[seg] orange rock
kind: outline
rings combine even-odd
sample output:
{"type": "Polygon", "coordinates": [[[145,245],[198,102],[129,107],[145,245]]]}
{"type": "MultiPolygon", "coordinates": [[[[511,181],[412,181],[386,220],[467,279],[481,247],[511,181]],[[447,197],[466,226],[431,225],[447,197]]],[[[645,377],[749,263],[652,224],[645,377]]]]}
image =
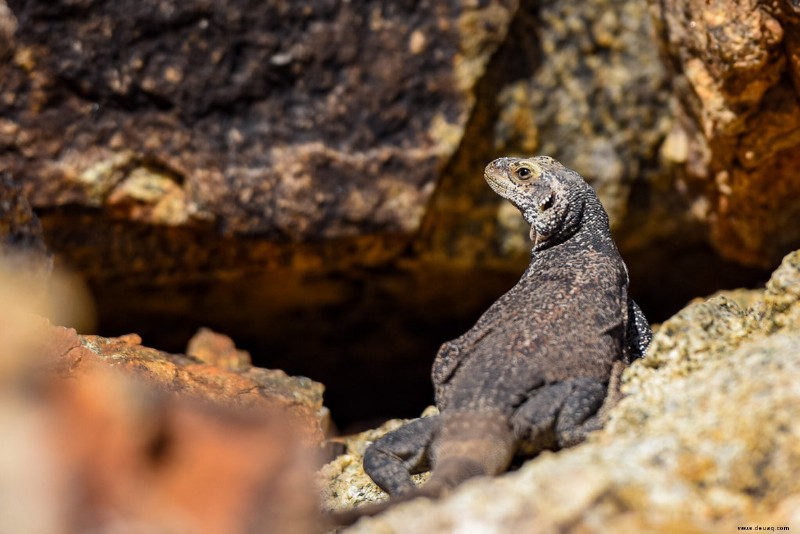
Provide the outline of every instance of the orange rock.
{"type": "Polygon", "coordinates": [[[251,361],[249,353],[237,349],[229,336],[216,333],[206,328],[201,328],[189,341],[186,351],[187,355],[194,356],[206,363],[216,365],[226,369],[237,370],[244,369],[251,366],[251,361]]]}
{"type": "MultiPolygon", "coordinates": [[[[111,366],[122,371],[125,375],[179,396],[194,398],[228,407],[280,409],[287,414],[289,422],[305,445],[313,449],[320,446],[324,437],[323,427],[326,423],[326,411],[322,404],[323,386],[304,377],[290,377],[281,371],[252,368],[238,370],[222,368],[208,363],[198,363],[195,357],[171,354],[132,343],[133,338],[105,338],[98,336],[77,336],[73,329],[64,334],[64,329],[55,329],[58,343],[71,347],[61,365],[69,367],[71,375],[80,375],[89,367],[111,366]],[[67,335],[68,341],[59,338],[67,335]]],[[[231,341],[229,348],[234,353],[238,352],[231,341]]],[[[211,333],[219,340],[226,337],[211,333]]]]}
{"type": "MultiPolygon", "coordinates": [[[[31,344],[31,366],[12,368],[2,379],[15,386],[0,390],[0,418],[19,461],[0,463],[0,479],[35,488],[16,497],[13,502],[21,511],[10,520],[0,517],[0,530],[56,532],[121,531],[209,533],[284,532],[301,534],[316,531],[318,520],[312,473],[322,439],[322,386],[303,378],[290,377],[281,372],[250,368],[244,371],[227,370],[184,355],[169,354],[141,346],[137,335],[112,338],[79,335],[72,329],[51,326],[45,321],[34,317],[37,333],[31,344]]],[[[0,483],[0,496],[5,501],[8,486],[0,483]]]]}
{"type": "Polygon", "coordinates": [[[274,532],[310,532],[316,520],[314,496],[310,481],[311,459],[307,449],[298,448],[284,413],[274,409],[236,409],[195,402],[189,399],[159,394],[109,368],[98,367],[74,380],[52,383],[48,409],[53,412],[52,450],[70,484],[64,499],[72,503],[67,520],[70,532],[129,530],[203,533],[274,532]]]}

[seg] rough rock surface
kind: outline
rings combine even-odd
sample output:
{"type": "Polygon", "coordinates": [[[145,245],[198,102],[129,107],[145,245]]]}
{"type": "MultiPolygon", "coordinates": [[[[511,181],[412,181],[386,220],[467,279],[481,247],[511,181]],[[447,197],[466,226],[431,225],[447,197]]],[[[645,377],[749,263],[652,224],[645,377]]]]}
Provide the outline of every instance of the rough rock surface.
{"type": "Polygon", "coordinates": [[[515,2],[317,2],[305,5],[281,2],[206,1],[92,2],[6,0],[7,23],[17,31],[3,33],[10,61],[3,63],[1,163],[23,179],[36,207],[94,206],[125,220],[170,226],[204,226],[207,222],[228,232],[290,239],[333,238],[374,232],[409,233],[417,227],[437,176],[437,168],[455,148],[471,109],[473,87],[492,51],[504,36],[515,2]]]}
{"type": "MultiPolygon", "coordinates": [[[[3,0],[7,63],[3,65],[2,162],[32,194],[33,203],[69,229],[57,230],[56,246],[84,270],[98,269],[63,244],[86,222],[54,207],[102,208],[93,217],[151,224],[167,236],[169,227],[189,228],[196,232],[172,233],[186,248],[176,263],[186,272],[205,272],[236,267],[227,254],[204,254],[201,247],[220,230],[280,240],[344,239],[373,234],[371,251],[334,247],[338,255],[315,249],[312,256],[323,258],[328,269],[357,255],[360,265],[395,259],[419,227],[435,186],[439,191],[429,209],[419,245],[434,258],[485,265],[485,236],[499,247],[506,266],[525,246],[517,223],[481,185],[480,169],[500,154],[544,152],[575,168],[595,184],[616,228],[625,228],[637,180],[645,189],[660,180],[656,154],[670,123],[666,70],[660,63],[646,4],[629,0],[595,0],[588,2],[455,1],[443,3],[325,2],[293,7],[277,1],[248,6],[237,0],[222,2],[85,3],[3,0]],[[481,226],[481,236],[464,230],[481,226]]],[[[106,250],[109,264],[91,274],[108,277],[111,266],[125,275],[168,276],[174,250],[159,250],[132,226],[116,226],[113,238],[126,246],[106,250]],[[155,257],[146,263],[126,261],[144,249],[155,257]]],[[[269,261],[288,254],[279,247],[259,247],[248,259],[240,248],[236,260],[269,261]]],[[[292,267],[308,266],[301,251],[288,250],[292,267]]],[[[675,222],[648,229],[649,236],[670,234],[675,222]]],[[[90,240],[98,248],[110,238],[90,240]]]]}
{"type": "Polygon", "coordinates": [[[676,122],[665,144],[664,157],[680,169],[676,185],[691,201],[693,214],[710,228],[711,239],[720,253],[739,262],[757,265],[770,265],[800,242],[800,227],[793,223],[800,213],[800,179],[794,171],[800,161],[800,123],[798,46],[800,42],[800,12],[794,1],[673,0],[664,2],[652,2],[663,46],[674,76],[673,85],[676,122]]]}
{"type": "MultiPolygon", "coordinates": [[[[800,528],[797,505],[800,500],[800,483],[796,470],[800,462],[800,288],[800,250],[787,256],[757,298],[748,292],[749,309],[740,308],[733,300],[720,296],[692,303],[660,327],[646,357],[634,363],[625,373],[623,387],[628,396],[613,410],[608,425],[584,444],[570,450],[543,454],[522,466],[517,472],[496,478],[471,481],[438,503],[422,499],[399,506],[380,517],[362,520],[347,532],[435,532],[470,531],[493,532],[555,532],[567,529],[585,532],[720,532],[742,526],[784,526],[800,528]]],[[[322,471],[334,486],[325,492],[327,508],[345,507],[374,494],[367,490],[352,494],[346,486],[336,486],[337,471],[357,460],[344,456],[322,471]]]]}
{"type": "Polygon", "coordinates": [[[662,240],[684,251],[705,242],[708,227],[714,244],[725,256],[749,265],[772,266],[800,237],[784,229],[797,215],[798,182],[792,173],[798,126],[795,81],[798,16],[790,2],[676,0],[647,6],[644,0],[437,2],[327,2],[293,6],[280,2],[92,2],[3,0],[0,4],[0,96],[0,165],[10,169],[51,221],[54,246],[84,272],[97,276],[213,275],[263,263],[299,267],[393,264],[425,220],[417,247],[423,256],[484,267],[499,266],[483,252],[487,237],[500,253],[500,266],[507,268],[525,246],[517,219],[480,188],[480,168],[500,154],[544,152],[577,169],[596,186],[627,251],[638,251],[662,240]],[[123,222],[98,239],[86,234],[86,220],[123,222]],[[324,239],[331,245],[303,251],[274,245],[279,242],[324,239]],[[240,239],[221,239],[219,234],[268,238],[273,245],[251,248],[240,239]],[[77,243],[103,251],[104,265],[89,261],[77,243]],[[163,242],[177,239],[182,245],[178,255],[163,242]],[[660,40],[667,62],[657,55],[660,40]],[[151,261],[130,261],[148,253],[151,261]],[[151,225],[152,237],[138,223],[151,225]]]}
{"type": "MultiPolygon", "coordinates": [[[[279,408],[287,412],[289,421],[296,426],[296,437],[307,445],[313,447],[320,445],[323,437],[323,427],[327,419],[327,412],[322,405],[323,386],[304,377],[289,377],[282,371],[253,367],[241,361],[234,366],[220,366],[219,361],[226,357],[225,353],[197,350],[199,343],[213,335],[207,331],[199,333],[190,345],[195,351],[193,355],[171,354],[142,346],[140,336],[133,334],[119,338],[106,338],[98,336],[78,336],[72,331],[59,340],[59,345],[67,349],[59,354],[58,368],[69,370],[66,376],[80,375],[84,367],[106,364],[150,385],[188,397],[225,406],[279,408]],[[199,357],[212,358],[218,362],[200,361],[199,357]]],[[[233,348],[230,338],[214,333],[214,338],[233,348]]],[[[240,360],[249,360],[249,356],[239,353],[240,360]]]]}
{"type": "MultiPolygon", "coordinates": [[[[0,422],[4,436],[0,460],[0,530],[11,532],[104,532],[131,531],[204,533],[270,531],[297,533],[315,532],[318,523],[311,473],[322,439],[321,385],[305,379],[244,365],[242,355],[235,371],[209,365],[194,357],[168,354],[141,346],[137,335],[114,339],[77,335],[74,330],[53,326],[31,316],[28,341],[10,348],[6,321],[0,331],[0,422]],[[27,357],[21,359],[10,350],[23,350],[27,357]]],[[[214,336],[219,345],[233,345],[216,334],[203,332],[201,338],[214,336]]]]}
{"type": "MultiPolygon", "coordinates": [[[[658,150],[672,121],[666,104],[669,98],[667,72],[660,60],[646,3],[626,0],[594,0],[587,2],[557,1],[521,2],[506,39],[493,60],[479,90],[481,97],[459,151],[445,170],[431,210],[431,231],[434,241],[433,251],[481,264],[492,259],[474,255],[486,250],[487,241],[505,258],[528,254],[527,227],[514,209],[486,194],[480,170],[498,156],[547,154],[579,172],[594,186],[611,218],[612,229],[626,233],[631,218],[660,205],[649,206],[647,188],[656,187],[663,207],[668,186],[658,163],[658,150]],[[481,225],[481,233],[464,231],[481,225]],[[634,197],[634,188],[643,189],[634,197]],[[475,205],[486,209],[476,212],[475,205]]],[[[644,229],[635,223],[639,243],[670,233],[681,220],[673,218],[670,224],[644,229]]],[[[673,217],[680,208],[670,206],[673,217]]]]}
{"type": "MultiPolygon", "coordinates": [[[[273,0],[176,1],[0,0],[0,163],[32,200],[57,261],[83,274],[96,297],[100,333],[113,336],[134,330],[160,349],[179,351],[201,324],[232,335],[255,355],[257,364],[312,376],[329,384],[329,400],[348,421],[394,413],[414,414],[428,402],[426,390],[413,399],[396,384],[425,381],[437,344],[463,331],[524,269],[527,243],[520,218],[484,185],[480,170],[495,156],[546,152],[578,170],[595,185],[612,217],[616,237],[633,277],[632,293],[651,318],[664,319],[696,294],[763,281],[794,238],[796,181],[792,176],[794,127],[791,79],[794,19],[788,3],[715,3],[708,18],[693,20],[682,11],[704,13],[689,0],[665,2],[649,7],[645,0],[325,1],[302,4],[273,0]],[[720,95],[740,95],[718,108],[737,115],[731,126],[700,134],[697,97],[683,76],[692,57],[701,58],[720,95]],[[738,263],[762,266],[753,270],[722,261],[708,243],[708,228],[718,249],[738,263]],[[369,399],[385,393],[383,403],[354,403],[349,391],[357,388],[369,399]],[[751,149],[756,166],[737,166],[751,149]],[[667,62],[658,57],[659,42],[664,41],[667,62]],[[776,45],[775,19],[785,38],[776,45]]],[[[713,120],[714,92],[704,101],[713,120]]]]}
{"type": "MultiPolygon", "coordinates": [[[[366,431],[356,435],[335,438],[335,441],[344,447],[344,451],[333,460],[321,468],[317,477],[317,486],[322,496],[323,505],[330,510],[334,509],[339,510],[348,509],[363,503],[385,500],[387,496],[365,473],[363,469],[363,455],[368,445],[377,438],[402,426],[406,422],[397,419],[388,421],[376,429],[366,431]]],[[[430,477],[428,472],[418,475],[413,475],[412,479],[421,484],[430,477]]],[[[423,412],[422,417],[438,414],[438,410],[434,406],[430,406],[423,412]]]]}

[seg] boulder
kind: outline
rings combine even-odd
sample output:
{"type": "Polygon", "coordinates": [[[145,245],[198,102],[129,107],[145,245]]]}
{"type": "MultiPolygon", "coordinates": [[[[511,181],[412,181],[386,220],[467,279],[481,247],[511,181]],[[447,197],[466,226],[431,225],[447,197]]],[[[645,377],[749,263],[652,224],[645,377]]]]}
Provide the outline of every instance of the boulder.
{"type": "MultiPolygon", "coordinates": [[[[363,519],[346,532],[451,532],[455,530],[490,532],[553,532],[571,529],[584,532],[718,532],[744,526],[797,527],[800,489],[795,467],[800,464],[800,390],[797,379],[800,373],[800,250],[787,256],[764,290],[742,297],[752,304],[744,309],[726,295],[697,300],[661,325],[646,356],[632,364],[623,375],[624,398],[612,411],[607,426],[573,449],[542,453],[516,471],[499,477],[472,479],[440,501],[420,499],[395,507],[377,518],[363,519]]],[[[365,445],[359,443],[322,471],[324,480],[332,481],[335,491],[324,492],[328,509],[384,498],[358,469],[357,455],[365,445]],[[360,490],[353,492],[337,485],[338,472],[360,490]]],[[[373,433],[363,436],[369,440],[378,437],[373,433]]]]}
{"type": "Polygon", "coordinates": [[[678,169],[675,185],[690,201],[692,214],[708,228],[712,243],[721,254],[743,264],[767,266],[776,263],[783,254],[800,243],[800,229],[793,222],[800,213],[800,179],[794,171],[800,159],[800,110],[798,106],[798,45],[800,41],[800,13],[794,2],[672,0],[665,2],[652,2],[660,41],[671,68],[675,122],[665,144],[664,157],[678,169]]]}
{"type": "Polygon", "coordinates": [[[402,384],[425,383],[436,346],[464,331],[523,271],[529,245],[521,217],[484,185],[482,170],[491,159],[502,155],[548,153],[582,173],[599,192],[632,275],[632,293],[652,320],[662,321],[699,293],[762,282],[784,254],[797,246],[797,180],[793,174],[795,127],[792,63],[796,17],[789,2],[719,2],[620,0],[563,1],[317,2],[302,5],[273,0],[178,1],[0,0],[0,163],[36,209],[56,260],[86,278],[97,309],[97,332],[113,337],[134,330],[158,348],[178,353],[202,324],[230,334],[253,354],[258,365],[310,375],[329,384],[329,400],[345,424],[374,416],[417,414],[430,399],[429,388],[410,396],[402,384]],[[377,402],[353,403],[352,390],[358,391],[377,402]]]}
{"type": "Polygon", "coordinates": [[[320,458],[329,415],[322,403],[323,386],[304,377],[291,377],[281,371],[252,367],[249,353],[237,349],[231,339],[204,328],[193,337],[185,354],[172,354],[143,346],[136,333],[114,338],[79,334],[72,328],[56,327],[35,312],[52,313],[55,300],[72,313],[83,304],[72,294],[59,292],[61,275],[56,271],[50,278],[51,258],[42,240],[38,219],[7,175],[0,175],[0,386],[0,425],[4,437],[0,458],[0,531],[19,532],[72,532],[133,530],[207,533],[270,530],[301,534],[317,531],[317,502],[311,490],[312,470],[320,458]]]}
{"type": "Polygon", "coordinates": [[[15,532],[69,532],[135,530],[203,533],[273,531],[301,534],[317,531],[317,504],[311,489],[311,472],[319,457],[326,411],[322,406],[320,384],[239,363],[236,371],[214,366],[191,356],[168,354],[141,346],[139,337],[134,334],[115,339],[77,335],[74,330],[50,326],[46,321],[29,317],[29,338],[15,347],[27,356],[12,367],[5,362],[19,355],[9,354],[8,335],[0,335],[0,384],[0,421],[4,434],[4,449],[0,457],[0,530],[15,532]]]}
{"type": "MultiPolygon", "coordinates": [[[[7,147],[0,162],[21,178],[36,208],[77,206],[123,221],[160,227],[181,227],[296,241],[344,238],[366,234],[411,235],[418,227],[442,166],[458,144],[475,99],[474,88],[490,56],[505,36],[517,3],[510,1],[405,4],[358,2],[321,2],[295,6],[277,1],[250,3],[233,0],[218,2],[23,2],[3,1],[6,25],[15,30],[3,32],[10,61],[3,63],[3,116],[0,145],[7,147]]],[[[221,268],[220,258],[195,256],[194,270],[221,268]]]]}

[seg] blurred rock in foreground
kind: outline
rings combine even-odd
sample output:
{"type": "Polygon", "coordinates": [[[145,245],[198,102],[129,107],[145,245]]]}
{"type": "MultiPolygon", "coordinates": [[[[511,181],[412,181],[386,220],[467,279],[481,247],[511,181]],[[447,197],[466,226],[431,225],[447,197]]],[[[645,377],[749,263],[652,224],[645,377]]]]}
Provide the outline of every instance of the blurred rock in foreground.
{"type": "MultiPolygon", "coordinates": [[[[25,361],[4,368],[0,380],[0,426],[4,439],[0,451],[0,531],[33,533],[124,532],[238,533],[274,531],[300,534],[315,532],[318,524],[311,472],[318,458],[326,414],[321,401],[322,386],[309,380],[249,366],[241,352],[233,370],[208,364],[193,356],[167,354],[141,346],[137,335],[114,339],[77,335],[74,330],[51,326],[43,320],[30,317],[25,361]]],[[[219,345],[233,347],[225,337],[205,331],[199,335],[219,345]]],[[[0,342],[0,360],[13,359],[6,345],[0,342]]]]}
{"type": "MultiPolygon", "coordinates": [[[[515,472],[495,479],[478,479],[468,482],[450,497],[437,502],[421,499],[395,508],[379,517],[361,520],[349,532],[549,532],[735,532],[739,526],[766,526],[800,528],[800,250],[787,256],[762,292],[748,291],[696,301],[660,326],[646,357],[634,363],[624,376],[624,390],[628,395],[613,411],[608,426],[574,449],[544,453],[515,472]],[[741,308],[734,300],[749,302],[749,308],[741,308]]],[[[382,497],[362,472],[358,455],[365,444],[355,442],[346,454],[324,468],[320,477],[327,508],[340,508],[382,497]]],[[[375,439],[375,433],[366,433],[363,439],[375,439]]]]}
{"type": "Polygon", "coordinates": [[[322,404],[322,385],[303,377],[291,377],[280,371],[252,367],[249,353],[237,349],[230,338],[204,328],[193,337],[185,354],[171,354],[144,347],[136,333],[116,338],[78,335],[73,328],[55,327],[35,312],[48,313],[63,309],[71,316],[85,304],[73,294],[58,292],[59,272],[49,278],[51,263],[37,219],[13,183],[0,174],[0,434],[0,532],[50,534],[95,532],[236,533],[277,531],[298,534],[314,532],[318,525],[311,473],[319,459],[328,413],[322,404]],[[61,297],[60,308],[52,304],[61,297]]]}

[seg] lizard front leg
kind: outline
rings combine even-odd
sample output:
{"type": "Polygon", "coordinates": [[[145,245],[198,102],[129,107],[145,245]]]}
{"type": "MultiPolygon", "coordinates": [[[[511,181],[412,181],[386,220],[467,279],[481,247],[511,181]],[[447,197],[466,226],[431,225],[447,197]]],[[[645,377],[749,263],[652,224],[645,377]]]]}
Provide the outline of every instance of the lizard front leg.
{"type": "Polygon", "coordinates": [[[440,415],[414,420],[378,439],[366,449],[363,461],[364,470],[377,485],[392,496],[408,493],[416,487],[410,476],[429,470],[429,449],[441,425],[440,415]]]}

